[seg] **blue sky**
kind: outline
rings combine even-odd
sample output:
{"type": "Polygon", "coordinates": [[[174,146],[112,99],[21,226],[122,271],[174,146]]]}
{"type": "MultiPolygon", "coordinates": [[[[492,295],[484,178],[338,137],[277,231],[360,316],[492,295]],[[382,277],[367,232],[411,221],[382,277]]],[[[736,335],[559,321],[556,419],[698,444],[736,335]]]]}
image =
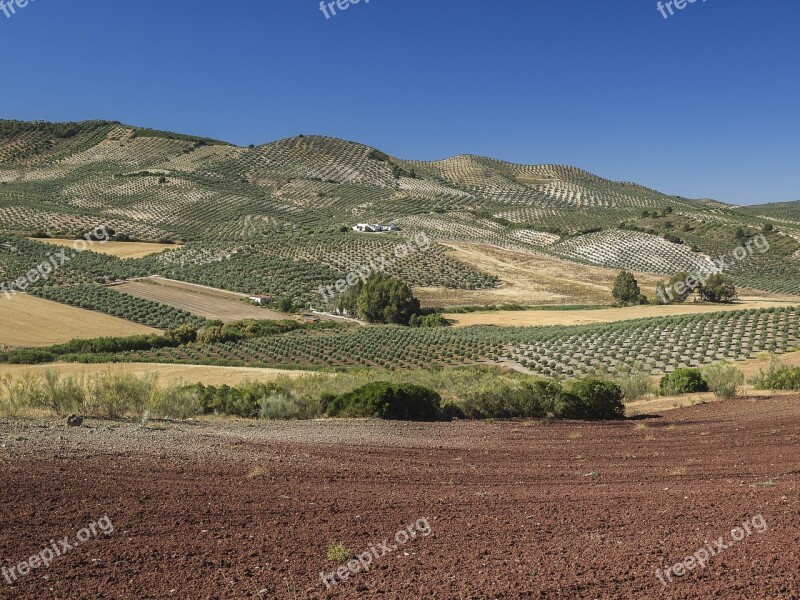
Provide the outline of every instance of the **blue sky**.
{"type": "Polygon", "coordinates": [[[201,0],[33,0],[9,18],[0,13],[2,118],[58,120],[103,119],[224,139],[244,146],[304,133],[329,135],[363,142],[400,157],[432,160],[462,153],[482,154],[516,162],[571,164],[613,179],[635,181],[668,193],[746,203],[800,199],[800,35],[800,4],[795,0],[698,0],[664,20],[653,0],[506,0],[501,2],[450,0],[365,0],[326,20],[317,0],[240,0],[232,3],[201,0]]]}

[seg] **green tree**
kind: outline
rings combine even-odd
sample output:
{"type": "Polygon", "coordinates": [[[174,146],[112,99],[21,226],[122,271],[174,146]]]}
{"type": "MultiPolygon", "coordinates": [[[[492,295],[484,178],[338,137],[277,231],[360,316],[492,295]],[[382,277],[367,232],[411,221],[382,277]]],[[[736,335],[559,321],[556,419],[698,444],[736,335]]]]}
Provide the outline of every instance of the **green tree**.
{"type": "Polygon", "coordinates": [[[637,282],[633,274],[628,271],[621,271],[618,275],[614,283],[612,291],[613,298],[620,304],[625,305],[637,304],[641,303],[643,297],[637,282]]]}
{"type": "Polygon", "coordinates": [[[681,303],[685,302],[690,295],[696,290],[685,284],[690,275],[684,271],[673,274],[667,283],[661,282],[657,285],[657,294],[661,302],[665,304],[681,303]]]}
{"type": "Polygon", "coordinates": [[[420,301],[414,297],[409,286],[399,279],[379,273],[371,276],[363,286],[358,296],[357,307],[359,317],[371,323],[382,323],[408,325],[412,316],[420,311],[420,301]]]}
{"type": "Polygon", "coordinates": [[[699,287],[700,293],[703,300],[713,303],[731,303],[738,298],[738,293],[732,281],[727,277],[721,274],[716,274],[710,276],[703,285],[699,287]]]}

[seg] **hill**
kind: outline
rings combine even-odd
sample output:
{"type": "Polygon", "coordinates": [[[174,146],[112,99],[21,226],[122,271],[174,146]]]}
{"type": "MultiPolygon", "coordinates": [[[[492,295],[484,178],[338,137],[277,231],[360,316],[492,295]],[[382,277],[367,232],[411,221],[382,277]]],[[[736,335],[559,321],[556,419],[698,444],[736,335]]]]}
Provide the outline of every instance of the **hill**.
{"type": "MultiPolygon", "coordinates": [[[[317,286],[332,282],[363,263],[391,252],[399,236],[364,236],[349,230],[357,222],[397,223],[405,236],[421,231],[432,240],[431,250],[396,262],[391,268],[413,285],[476,290],[497,285],[495,275],[456,260],[438,242],[481,243],[598,266],[667,275],[680,270],[697,270],[769,227],[770,251],[732,269],[740,284],[766,291],[799,294],[800,209],[787,205],[739,208],[709,200],[693,200],[667,195],[634,183],[611,181],[571,166],[515,164],[466,154],[434,162],[401,159],[361,144],[320,136],[300,136],[246,148],[211,139],[133,127],[114,122],[51,123],[0,121],[0,233],[10,236],[74,237],[100,224],[113,229],[118,236],[147,241],[183,241],[187,246],[168,254],[113,265],[120,275],[158,274],[239,291],[289,295],[301,303],[309,303],[317,286]]],[[[109,272],[91,267],[76,278],[105,281],[109,272]]],[[[11,271],[6,260],[0,260],[0,272],[11,271]]]]}

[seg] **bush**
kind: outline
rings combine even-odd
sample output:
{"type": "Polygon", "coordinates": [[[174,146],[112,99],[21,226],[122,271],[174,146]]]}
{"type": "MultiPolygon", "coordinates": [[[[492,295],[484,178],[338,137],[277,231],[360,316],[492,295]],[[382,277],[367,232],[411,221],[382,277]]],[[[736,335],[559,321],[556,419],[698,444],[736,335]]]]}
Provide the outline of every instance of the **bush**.
{"type": "Polygon", "coordinates": [[[373,382],[337,397],[328,406],[327,415],[331,417],[374,417],[383,419],[421,421],[436,420],[440,416],[441,397],[437,392],[414,384],[391,384],[387,382],[373,382]]]}
{"type": "Polygon", "coordinates": [[[281,420],[297,420],[314,418],[320,414],[319,407],[319,403],[308,402],[298,398],[291,394],[282,390],[274,390],[261,399],[259,414],[260,419],[281,420]]]}
{"type": "Polygon", "coordinates": [[[618,366],[614,380],[622,390],[625,399],[629,401],[636,400],[651,395],[653,391],[653,386],[650,373],[641,363],[635,363],[632,365],[622,365],[618,366]]]}
{"type": "Polygon", "coordinates": [[[87,387],[84,377],[77,378],[70,376],[62,379],[59,373],[51,370],[46,370],[39,384],[31,388],[29,400],[32,406],[51,410],[61,417],[74,413],[85,414],[89,412],[89,408],[87,400],[87,387]]]}
{"type": "Polygon", "coordinates": [[[202,414],[203,408],[200,395],[194,386],[173,386],[168,388],[161,390],[156,394],[153,406],[154,412],[166,418],[187,419],[202,414]]]}
{"type": "Polygon", "coordinates": [[[800,390],[800,368],[794,368],[790,367],[773,356],[766,371],[762,369],[751,381],[757,389],[764,390],[785,390],[796,391],[800,390]]]}
{"type": "Polygon", "coordinates": [[[513,386],[506,384],[497,385],[490,388],[476,391],[466,395],[460,407],[466,417],[475,419],[498,418],[542,418],[555,413],[563,392],[558,383],[544,380],[538,380],[531,382],[525,382],[518,386],[513,386]]]}
{"type": "Polygon", "coordinates": [[[157,381],[153,377],[139,378],[132,374],[116,373],[105,373],[97,376],[93,381],[91,387],[94,408],[109,418],[119,418],[130,412],[140,417],[149,406],[154,395],[157,381]]]}
{"type": "Polygon", "coordinates": [[[559,397],[557,416],[574,419],[605,420],[622,419],[625,415],[625,407],[622,401],[623,397],[623,391],[616,383],[599,378],[589,377],[570,383],[559,397]]]}
{"type": "Polygon", "coordinates": [[[733,364],[726,362],[721,362],[710,365],[703,370],[703,377],[710,389],[716,397],[726,399],[733,398],[737,396],[744,382],[744,375],[733,364]]]}
{"type": "Polygon", "coordinates": [[[660,394],[663,396],[669,396],[689,393],[708,392],[709,388],[708,384],[704,379],[701,372],[697,369],[691,368],[683,368],[666,375],[660,380],[660,394]]]}

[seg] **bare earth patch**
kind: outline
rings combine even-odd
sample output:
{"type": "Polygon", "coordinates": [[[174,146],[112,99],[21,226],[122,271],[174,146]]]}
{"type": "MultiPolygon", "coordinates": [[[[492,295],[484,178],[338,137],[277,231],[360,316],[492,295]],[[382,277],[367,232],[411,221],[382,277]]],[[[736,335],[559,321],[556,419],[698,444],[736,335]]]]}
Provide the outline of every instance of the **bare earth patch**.
{"type": "MultiPolygon", "coordinates": [[[[109,241],[101,243],[97,242],[87,248],[87,249],[93,252],[115,256],[121,258],[141,258],[167,250],[176,250],[182,247],[180,244],[164,244],[145,242],[122,242],[109,241]]],[[[72,248],[75,240],[52,238],[28,238],[34,241],[64,247],[72,248]]]]}
{"type": "Polygon", "coordinates": [[[244,302],[248,295],[159,277],[151,277],[109,286],[109,289],[183,309],[193,314],[210,319],[218,319],[224,322],[246,319],[283,320],[291,317],[277,311],[252,305],[244,302]]]}
{"type": "Polygon", "coordinates": [[[231,421],[160,422],[144,428],[132,423],[87,420],[82,427],[68,427],[59,420],[0,419],[0,501],[3,507],[0,550],[4,566],[12,566],[36,553],[51,539],[62,539],[106,514],[114,524],[113,534],[93,539],[9,585],[0,580],[4,593],[15,598],[358,598],[406,599],[411,598],[800,598],[796,548],[800,542],[800,399],[796,396],[719,402],[664,413],[648,419],[611,423],[461,422],[421,424],[366,421],[267,423],[231,421]],[[395,546],[394,534],[424,516],[432,531],[373,561],[371,567],[326,590],[319,576],[340,566],[326,558],[334,541],[359,554],[384,540],[395,546]],[[768,527],[743,539],[663,589],[655,573],[683,559],[758,514],[768,527]]]}
{"type": "Polygon", "coordinates": [[[16,347],[40,347],[65,342],[77,338],[83,339],[106,336],[125,336],[154,333],[159,333],[159,330],[98,312],[82,309],[24,294],[14,294],[10,299],[0,294],[0,345],[16,347]]]}

